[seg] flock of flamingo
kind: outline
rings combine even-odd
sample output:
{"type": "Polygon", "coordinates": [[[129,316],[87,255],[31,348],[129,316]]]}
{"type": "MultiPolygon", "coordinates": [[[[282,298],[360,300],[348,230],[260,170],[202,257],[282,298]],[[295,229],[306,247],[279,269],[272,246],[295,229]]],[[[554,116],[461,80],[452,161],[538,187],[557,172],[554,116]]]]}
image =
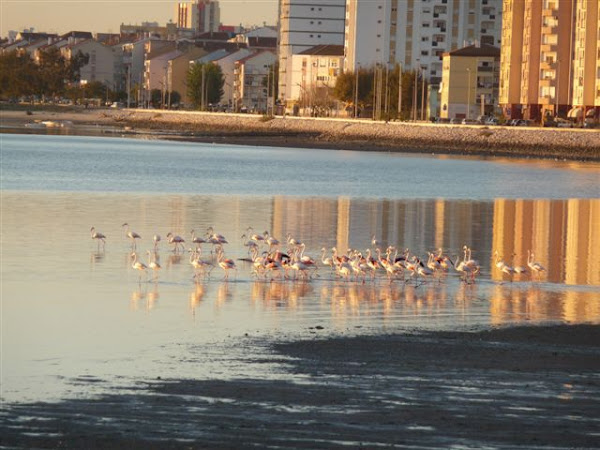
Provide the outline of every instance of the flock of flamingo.
{"type": "MultiPolygon", "coordinates": [[[[283,244],[266,231],[261,234],[254,233],[252,228],[248,226],[247,233],[241,236],[244,246],[248,248],[247,257],[237,259],[251,264],[251,274],[259,279],[272,281],[276,278],[307,281],[317,276],[319,268],[325,268],[330,274],[348,282],[352,281],[365,283],[367,279],[374,282],[380,274],[384,274],[390,284],[399,280],[406,282],[413,280],[417,283],[433,279],[440,281],[451,271],[458,273],[462,282],[469,284],[474,283],[481,270],[480,264],[472,258],[472,252],[468,246],[464,245],[462,260],[457,255],[453,260],[440,249],[435,252],[428,252],[427,260],[422,259],[407,249],[401,252],[395,246],[388,246],[383,253],[374,235],[371,240],[371,247],[362,252],[357,250],[349,250],[343,255],[334,247],[329,256],[326,248],[322,248],[320,261],[305,254],[306,244],[288,234],[283,244]]],[[[224,271],[224,280],[228,280],[230,271],[238,271],[234,259],[225,257],[224,245],[229,243],[226,238],[209,227],[203,237],[196,235],[195,231],[191,230],[189,263],[194,268],[193,280],[209,276],[216,265],[224,271]],[[211,245],[210,257],[203,259],[202,244],[211,245]]],[[[141,239],[140,235],[130,229],[128,223],[124,223],[125,235],[131,242],[131,267],[139,272],[139,283],[144,273],[148,281],[149,271],[153,273],[152,279],[156,281],[161,267],[159,263],[159,245],[162,240],[160,235],[153,235],[153,250],[147,250],[147,263],[142,262],[138,257],[136,241],[141,239]]],[[[528,251],[527,266],[512,266],[503,261],[496,250],[495,255],[495,267],[513,281],[513,276],[530,274],[532,283],[535,274],[539,282],[545,269],[535,258],[533,253],[528,251]]],[[[182,237],[169,232],[166,238],[174,253],[184,252],[186,241],[182,237]]],[[[90,231],[92,239],[98,241],[98,251],[106,245],[106,236],[92,227],[90,231]]]]}

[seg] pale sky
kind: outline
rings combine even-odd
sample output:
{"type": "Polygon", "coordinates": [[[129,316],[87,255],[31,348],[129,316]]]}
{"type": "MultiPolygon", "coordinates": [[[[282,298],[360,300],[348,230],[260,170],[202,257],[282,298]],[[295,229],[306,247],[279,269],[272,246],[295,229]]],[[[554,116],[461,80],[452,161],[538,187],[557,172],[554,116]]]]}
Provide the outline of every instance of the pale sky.
{"type": "MultiPolygon", "coordinates": [[[[32,27],[39,32],[51,32],[62,34],[71,31],[109,32],[118,33],[121,23],[130,24],[140,24],[144,22],[158,22],[163,25],[173,18],[176,0],[0,0],[0,37],[7,37],[9,30],[19,31],[32,27]]],[[[221,22],[225,25],[262,25],[264,21],[269,25],[275,25],[277,13],[277,0],[220,0],[221,14],[221,22]]]]}

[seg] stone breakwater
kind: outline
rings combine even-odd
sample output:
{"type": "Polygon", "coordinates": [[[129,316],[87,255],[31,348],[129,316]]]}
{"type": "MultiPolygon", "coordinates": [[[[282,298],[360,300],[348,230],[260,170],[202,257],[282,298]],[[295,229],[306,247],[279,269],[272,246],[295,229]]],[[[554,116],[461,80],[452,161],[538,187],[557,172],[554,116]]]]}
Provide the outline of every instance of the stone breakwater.
{"type": "Polygon", "coordinates": [[[288,117],[265,118],[253,115],[193,112],[184,111],[132,110],[101,109],[58,112],[34,111],[32,115],[25,115],[24,111],[1,111],[3,125],[49,120],[66,120],[78,124],[105,126],[132,133],[152,132],[166,137],[211,142],[237,144],[377,151],[460,154],[478,156],[505,156],[600,161],[600,130],[552,128],[453,125],[424,123],[376,122],[368,120],[320,119],[288,117]]]}
{"type": "Polygon", "coordinates": [[[111,114],[114,120],[137,130],[159,130],[176,132],[185,136],[214,141],[222,140],[234,143],[239,143],[361,150],[446,153],[451,154],[511,156],[525,156],[547,158],[559,158],[600,161],[600,130],[526,128],[522,127],[447,125],[443,124],[358,121],[339,119],[318,119],[289,117],[268,119],[258,116],[238,114],[233,115],[180,112],[153,112],[136,110],[127,112],[117,111],[111,114]]]}

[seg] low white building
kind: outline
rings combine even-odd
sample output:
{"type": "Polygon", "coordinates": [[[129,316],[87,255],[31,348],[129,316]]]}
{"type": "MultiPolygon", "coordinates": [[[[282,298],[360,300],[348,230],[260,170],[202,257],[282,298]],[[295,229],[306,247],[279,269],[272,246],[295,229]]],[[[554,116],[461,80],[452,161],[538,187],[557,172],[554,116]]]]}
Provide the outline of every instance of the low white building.
{"type": "Polygon", "coordinates": [[[344,45],[346,0],[322,0],[318,2],[311,0],[280,0],[279,5],[279,91],[278,95],[280,100],[286,104],[286,109],[291,113],[291,107],[295,102],[292,95],[292,90],[294,83],[291,78],[293,73],[292,64],[292,56],[318,45],[344,45]]]}
{"type": "Polygon", "coordinates": [[[342,72],[344,57],[344,47],[340,45],[320,45],[308,49],[292,56],[291,84],[289,101],[293,103],[292,110],[293,114],[317,115],[323,115],[324,111],[333,109],[336,102],[332,94],[338,77],[342,72]]]}
{"type": "Polygon", "coordinates": [[[80,69],[80,79],[82,84],[90,82],[99,82],[105,85],[111,90],[116,91],[123,89],[121,73],[121,47],[117,46],[109,46],[90,39],[62,47],[61,52],[66,59],[70,59],[75,56],[80,52],[89,57],[88,63],[80,69]]]}
{"type": "MultiPolygon", "coordinates": [[[[238,111],[245,107],[248,111],[267,112],[267,103],[271,97],[273,90],[272,86],[269,86],[267,76],[273,70],[278,57],[274,51],[262,51],[246,57],[235,62],[234,77],[233,104],[238,111]]],[[[227,102],[227,97],[223,100],[227,102]]]]}
{"type": "Polygon", "coordinates": [[[235,63],[240,60],[252,54],[251,50],[245,49],[241,49],[239,50],[228,54],[221,58],[211,61],[215,64],[220,66],[224,78],[223,95],[220,102],[227,104],[233,97],[235,74],[234,76],[235,63]]]}

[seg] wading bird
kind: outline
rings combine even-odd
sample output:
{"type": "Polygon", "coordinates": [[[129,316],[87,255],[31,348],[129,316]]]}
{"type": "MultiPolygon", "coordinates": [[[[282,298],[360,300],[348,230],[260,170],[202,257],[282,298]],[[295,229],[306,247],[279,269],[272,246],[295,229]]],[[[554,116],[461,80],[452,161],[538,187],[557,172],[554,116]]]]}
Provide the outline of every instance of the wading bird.
{"type": "Polygon", "coordinates": [[[132,250],[136,250],[136,239],[141,239],[140,235],[134,231],[130,230],[129,227],[128,223],[124,223],[123,222],[122,227],[126,227],[126,237],[128,237],[132,242],[132,250]]]}
{"type": "Polygon", "coordinates": [[[539,262],[535,262],[534,259],[534,253],[528,250],[528,260],[527,264],[531,271],[533,276],[534,271],[537,275],[538,279],[539,282],[541,279],[541,272],[545,272],[546,271],[545,267],[540,264],[539,262]]]}
{"type": "Polygon", "coordinates": [[[102,242],[103,248],[104,250],[106,236],[103,234],[95,230],[95,227],[91,227],[90,231],[92,239],[96,239],[98,243],[98,249],[99,251],[100,242],[102,242]]]}
{"type": "Polygon", "coordinates": [[[153,280],[156,280],[158,277],[158,272],[161,268],[160,264],[158,263],[156,259],[156,255],[154,254],[149,250],[147,250],[148,258],[149,258],[148,267],[153,270],[153,280]]]}
{"type": "Polygon", "coordinates": [[[137,253],[135,252],[134,252],[130,255],[133,257],[132,268],[139,271],[140,273],[138,282],[142,282],[141,281],[142,272],[146,273],[147,276],[147,271],[148,267],[143,263],[140,261],[138,261],[137,253]]]}
{"type": "Polygon", "coordinates": [[[170,231],[167,235],[167,237],[169,244],[173,244],[174,246],[173,252],[177,253],[179,249],[180,244],[183,252],[184,246],[185,240],[179,236],[177,235],[173,235],[170,231]]]}

